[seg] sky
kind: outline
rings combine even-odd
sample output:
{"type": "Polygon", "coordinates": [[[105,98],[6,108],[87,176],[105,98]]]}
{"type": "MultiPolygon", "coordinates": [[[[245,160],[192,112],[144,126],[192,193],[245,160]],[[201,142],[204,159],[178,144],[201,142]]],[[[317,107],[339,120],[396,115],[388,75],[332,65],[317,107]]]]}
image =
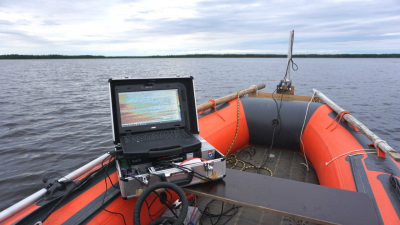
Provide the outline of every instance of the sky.
{"type": "Polygon", "coordinates": [[[298,0],[294,1],[272,0],[257,1],[248,0],[105,0],[0,0],[0,54],[44,54],[126,56],[197,54],[224,54],[228,53],[243,54],[287,54],[290,29],[294,31],[294,39],[293,54],[329,54],[400,53],[400,0],[298,0]]]}

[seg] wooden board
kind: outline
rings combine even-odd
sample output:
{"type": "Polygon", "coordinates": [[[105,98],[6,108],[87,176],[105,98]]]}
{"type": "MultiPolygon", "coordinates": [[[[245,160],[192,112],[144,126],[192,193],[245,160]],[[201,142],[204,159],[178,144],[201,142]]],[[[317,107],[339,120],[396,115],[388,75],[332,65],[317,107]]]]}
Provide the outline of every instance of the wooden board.
{"type": "Polygon", "coordinates": [[[316,223],[329,224],[378,224],[377,217],[371,200],[369,196],[363,193],[353,192],[300,182],[238,171],[226,169],[226,177],[222,180],[217,182],[200,184],[183,188],[185,192],[212,199],[276,214],[291,217],[316,223]]]}
{"type": "MultiPolygon", "coordinates": [[[[295,95],[293,95],[283,94],[282,100],[301,101],[305,101],[309,102],[311,100],[311,96],[295,95]]],[[[252,93],[248,94],[249,97],[268,98],[272,99],[272,94],[274,93],[260,92],[260,91],[257,93],[252,93]]],[[[280,100],[282,94],[279,94],[275,93],[274,96],[275,99],[280,100]]],[[[317,97],[314,97],[313,103],[314,102],[319,102],[323,103],[323,101],[317,97]]]]}

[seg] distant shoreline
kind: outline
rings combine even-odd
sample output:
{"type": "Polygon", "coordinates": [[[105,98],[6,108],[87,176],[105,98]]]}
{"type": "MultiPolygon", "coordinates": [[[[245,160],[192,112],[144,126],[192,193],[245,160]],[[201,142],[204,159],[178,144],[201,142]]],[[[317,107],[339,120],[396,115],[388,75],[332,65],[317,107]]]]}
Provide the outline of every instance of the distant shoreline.
{"type": "MultiPolygon", "coordinates": [[[[280,54],[199,54],[177,55],[164,55],[142,56],[112,56],[90,55],[59,55],[55,54],[47,55],[28,55],[10,54],[5,55],[0,55],[0,60],[25,59],[103,59],[126,58],[189,58],[286,58],[288,55],[280,54]]],[[[293,58],[400,58],[400,54],[394,54],[297,54],[293,55],[293,58]]]]}

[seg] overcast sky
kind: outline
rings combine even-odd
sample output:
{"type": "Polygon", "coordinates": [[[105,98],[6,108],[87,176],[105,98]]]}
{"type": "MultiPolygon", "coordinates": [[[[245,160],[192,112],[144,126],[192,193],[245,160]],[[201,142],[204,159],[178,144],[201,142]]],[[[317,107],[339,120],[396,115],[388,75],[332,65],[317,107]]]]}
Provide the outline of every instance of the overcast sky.
{"type": "Polygon", "coordinates": [[[400,0],[332,0],[328,1],[316,0],[279,1],[227,0],[197,1],[183,0],[94,0],[90,1],[60,0],[0,0],[0,54],[60,54],[75,55],[86,54],[111,56],[126,55],[130,56],[207,53],[272,53],[287,54],[289,30],[295,30],[293,54],[314,53],[400,53],[400,0]]]}

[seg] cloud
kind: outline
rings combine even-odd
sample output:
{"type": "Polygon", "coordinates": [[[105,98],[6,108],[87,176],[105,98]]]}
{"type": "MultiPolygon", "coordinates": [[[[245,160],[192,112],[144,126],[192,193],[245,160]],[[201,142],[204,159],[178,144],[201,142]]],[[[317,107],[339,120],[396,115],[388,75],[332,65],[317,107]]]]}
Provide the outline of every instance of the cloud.
{"type": "Polygon", "coordinates": [[[383,36],[396,36],[400,35],[400,32],[396,32],[398,33],[387,33],[380,35],[383,36]]]}
{"type": "Polygon", "coordinates": [[[275,0],[265,1],[248,0],[180,1],[176,0],[164,1],[158,0],[136,1],[121,0],[107,1],[46,1],[42,0],[20,1],[0,1],[0,39],[0,50],[4,53],[20,53],[26,44],[30,54],[45,50],[55,54],[62,54],[72,52],[76,54],[129,55],[173,54],[212,52],[281,53],[286,54],[289,31],[295,29],[295,52],[332,52],[345,53],[350,52],[385,53],[400,52],[398,25],[400,21],[400,3],[394,0],[384,1],[373,0],[369,1],[311,1],[301,0],[292,2],[275,0]],[[20,34],[19,38],[11,33],[11,31],[20,34]],[[6,29],[9,33],[2,33],[6,29]]]}
{"type": "Polygon", "coordinates": [[[46,26],[54,26],[59,25],[61,24],[53,20],[44,20],[42,24],[46,26]]]}
{"type": "Polygon", "coordinates": [[[0,25],[12,25],[13,23],[7,20],[0,20],[0,25]]]}

